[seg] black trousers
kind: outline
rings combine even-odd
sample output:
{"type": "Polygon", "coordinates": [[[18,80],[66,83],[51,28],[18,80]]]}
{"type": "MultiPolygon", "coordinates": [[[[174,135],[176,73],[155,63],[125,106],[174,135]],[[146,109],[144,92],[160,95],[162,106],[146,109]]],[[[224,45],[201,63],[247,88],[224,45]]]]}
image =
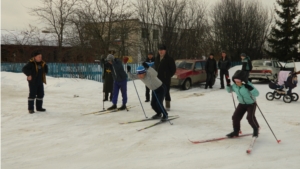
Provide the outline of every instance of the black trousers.
{"type": "Polygon", "coordinates": [[[224,87],[224,76],[226,80],[228,77],[229,79],[229,74],[228,70],[220,70],[220,77],[221,87],[225,88],[224,87]]]}
{"type": "Polygon", "coordinates": [[[207,76],[206,81],[206,85],[204,86],[208,87],[206,86],[212,87],[213,79],[214,81],[215,76],[214,72],[207,72],[206,74],[207,76]]]}
{"type": "Polygon", "coordinates": [[[164,84],[166,89],[165,100],[167,101],[171,101],[170,90],[170,84],[164,84]]]}
{"type": "Polygon", "coordinates": [[[145,97],[146,95],[146,100],[150,100],[150,90],[146,85],[146,90],[145,97]]]}
{"type": "Polygon", "coordinates": [[[42,108],[44,93],[44,87],[43,83],[29,83],[29,89],[28,106],[28,110],[34,110],[34,102],[36,98],[36,109],[40,109],[42,108]]]}
{"type": "Polygon", "coordinates": [[[166,88],[164,84],[163,84],[157,89],[152,91],[151,106],[156,113],[159,114],[163,114],[163,116],[169,115],[168,114],[165,109],[163,105],[163,103],[165,96],[166,92],[166,88]]]}
{"type": "Polygon", "coordinates": [[[259,128],[259,125],[256,119],[255,114],[256,107],[256,103],[252,104],[238,104],[238,105],[232,117],[233,123],[233,127],[235,131],[239,131],[240,129],[240,122],[246,112],[247,112],[247,118],[248,122],[251,126],[252,128],[257,129],[259,128]]]}

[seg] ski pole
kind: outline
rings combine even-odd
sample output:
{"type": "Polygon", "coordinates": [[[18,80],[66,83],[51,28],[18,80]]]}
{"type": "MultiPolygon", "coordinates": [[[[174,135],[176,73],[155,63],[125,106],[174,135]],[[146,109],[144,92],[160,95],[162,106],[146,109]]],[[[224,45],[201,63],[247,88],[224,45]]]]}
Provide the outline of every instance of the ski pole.
{"type": "Polygon", "coordinates": [[[267,124],[272,133],[275,138],[278,144],[279,142],[280,144],[281,140],[278,140],[270,126],[262,112],[256,101],[254,99],[252,95],[248,89],[248,91],[249,93],[252,100],[253,100],[260,112],[267,124]]]}
{"type": "Polygon", "coordinates": [[[132,79],[136,92],[140,102],[142,108],[144,113],[145,117],[148,118],[145,113],[143,106],[138,93],[134,80],[132,79]]]}
{"type": "MultiPolygon", "coordinates": [[[[161,109],[163,114],[166,116],[167,116],[167,112],[166,114],[165,110],[162,105],[161,105],[159,100],[154,90],[153,92],[155,97],[157,101],[157,102],[161,109]]],[[[174,124],[172,123],[171,122],[168,118],[169,123],[172,125],[174,124]]]]}

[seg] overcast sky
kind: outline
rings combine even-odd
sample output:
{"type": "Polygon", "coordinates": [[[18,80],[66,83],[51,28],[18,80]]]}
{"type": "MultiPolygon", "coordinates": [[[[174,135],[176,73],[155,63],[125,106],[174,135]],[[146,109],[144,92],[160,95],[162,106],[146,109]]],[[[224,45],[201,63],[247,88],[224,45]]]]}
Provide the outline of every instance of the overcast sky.
{"type": "MultiPolygon", "coordinates": [[[[36,17],[29,15],[29,8],[32,8],[40,5],[40,0],[1,0],[1,29],[12,30],[23,30],[28,29],[29,25],[30,24],[37,27],[42,28],[42,24],[37,21],[37,17],[36,17]]],[[[264,6],[269,7],[273,7],[273,2],[274,4],[276,0],[259,0],[257,1],[261,1],[264,6]]],[[[202,0],[204,1],[210,6],[221,0],[202,0]]]]}

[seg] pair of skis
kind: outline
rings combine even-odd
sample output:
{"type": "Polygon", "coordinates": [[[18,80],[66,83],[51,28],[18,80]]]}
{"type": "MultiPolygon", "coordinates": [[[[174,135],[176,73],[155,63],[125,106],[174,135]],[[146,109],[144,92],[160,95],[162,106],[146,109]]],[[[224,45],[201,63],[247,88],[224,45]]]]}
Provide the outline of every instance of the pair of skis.
{"type": "MultiPolygon", "coordinates": [[[[247,134],[240,134],[239,136],[232,138],[227,137],[225,136],[226,137],[221,137],[210,139],[204,140],[194,141],[188,140],[194,144],[204,143],[223,140],[230,139],[232,139],[242,137],[253,135],[249,133],[247,134]]],[[[246,153],[250,154],[252,152],[255,142],[257,138],[258,137],[252,137],[250,144],[247,150],[246,149],[246,153]]]]}
{"type": "MultiPolygon", "coordinates": [[[[101,115],[111,113],[121,111],[124,111],[122,110],[120,110],[118,107],[117,109],[109,110],[105,110],[97,111],[89,113],[81,114],[84,115],[92,115],[90,114],[101,115]]],[[[123,109],[126,110],[127,110],[127,111],[132,108],[136,106],[127,106],[126,109],[123,109]]]]}
{"type": "Polygon", "coordinates": [[[138,120],[126,122],[122,122],[118,124],[127,124],[141,122],[156,120],[160,120],[160,121],[145,127],[140,129],[137,129],[137,131],[141,131],[147,129],[158,125],[169,121],[169,120],[173,120],[179,118],[179,116],[169,116],[168,120],[164,121],[163,121],[159,119],[154,119],[150,118],[146,119],[138,120]]]}

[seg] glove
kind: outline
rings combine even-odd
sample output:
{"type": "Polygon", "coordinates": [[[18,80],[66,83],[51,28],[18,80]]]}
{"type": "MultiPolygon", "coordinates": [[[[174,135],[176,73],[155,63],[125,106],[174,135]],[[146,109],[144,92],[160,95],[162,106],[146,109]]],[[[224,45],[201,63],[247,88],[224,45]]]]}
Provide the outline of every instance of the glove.
{"type": "Polygon", "coordinates": [[[146,69],[150,68],[149,67],[149,65],[145,62],[142,63],[142,64],[145,68],[146,69]]]}
{"type": "Polygon", "coordinates": [[[130,72],[131,70],[131,66],[127,65],[127,72],[130,72]]]}
{"type": "Polygon", "coordinates": [[[254,89],[253,87],[248,84],[244,84],[245,88],[246,88],[250,91],[254,89]]]}
{"type": "Polygon", "coordinates": [[[231,86],[230,85],[231,80],[230,79],[226,79],[227,85],[227,86],[231,86]]]}

